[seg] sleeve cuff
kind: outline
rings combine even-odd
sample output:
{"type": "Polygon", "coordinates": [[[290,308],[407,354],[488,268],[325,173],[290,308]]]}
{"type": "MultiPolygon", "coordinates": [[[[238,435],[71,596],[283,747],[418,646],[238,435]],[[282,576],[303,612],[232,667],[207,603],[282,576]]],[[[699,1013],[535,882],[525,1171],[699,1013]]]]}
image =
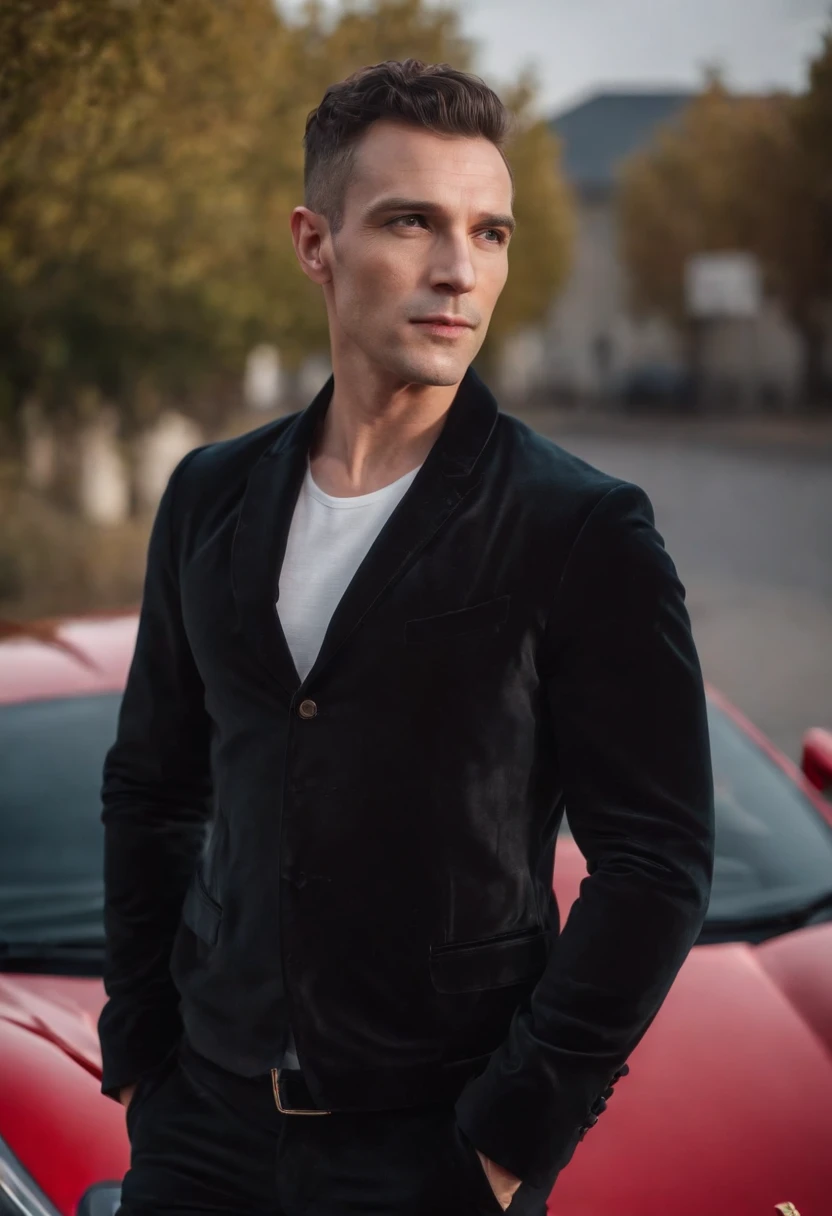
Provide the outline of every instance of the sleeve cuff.
{"type": "Polygon", "coordinates": [[[183,1027],[177,1007],[161,1006],[144,1006],[132,1001],[128,1004],[116,1003],[111,999],[104,1007],[99,1019],[98,1027],[102,1056],[101,1093],[118,1101],[121,1088],[136,1082],[144,1075],[161,1065],[176,1048],[183,1033],[183,1027]]]}

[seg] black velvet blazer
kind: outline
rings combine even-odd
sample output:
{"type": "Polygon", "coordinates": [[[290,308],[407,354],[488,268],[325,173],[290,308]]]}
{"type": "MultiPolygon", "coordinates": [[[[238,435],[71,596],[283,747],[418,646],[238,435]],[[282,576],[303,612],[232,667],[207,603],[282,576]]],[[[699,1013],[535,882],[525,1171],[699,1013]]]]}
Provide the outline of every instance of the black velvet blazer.
{"type": "Polygon", "coordinates": [[[708,902],[713,862],[713,795],[703,684],[680,583],[643,490],[600,472],[504,413],[473,371],[468,372],[428,457],[362,563],[334,613],[314,667],[300,682],[276,612],[279,571],[311,438],[331,399],[332,379],[305,410],[235,439],[196,449],[173,472],[153,528],[136,650],[103,782],[108,999],[99,1024],[107,1094],[155,1067],[185,1030],[196,1050],[243,1076],[267,1073],[279,1057],[291,1022],[303,1074],[316,1105],[329,1111],[385,1108],[451,1097],[461,1126],[478,1149],[533,1186],[549,1184],[569,1158],[658,1010],[699,931],[708,902]],[[591,872],[562,930],[552,887],[555,843],[564,810],[591,872]]]}

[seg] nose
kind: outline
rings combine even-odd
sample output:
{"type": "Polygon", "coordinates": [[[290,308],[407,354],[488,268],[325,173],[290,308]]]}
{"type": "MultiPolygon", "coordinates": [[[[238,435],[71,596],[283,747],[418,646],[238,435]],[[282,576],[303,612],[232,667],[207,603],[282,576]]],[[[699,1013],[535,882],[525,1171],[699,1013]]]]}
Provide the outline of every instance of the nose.
{"type": "Polygon", "coordinates": [[[431,273],[431,285],[434,289],[452,294],[463,294],[472,291],[476,283],[476,275],[472,259],[468,233],[457,234],[448,234],[436,245],[436,254],[431,273]]]}

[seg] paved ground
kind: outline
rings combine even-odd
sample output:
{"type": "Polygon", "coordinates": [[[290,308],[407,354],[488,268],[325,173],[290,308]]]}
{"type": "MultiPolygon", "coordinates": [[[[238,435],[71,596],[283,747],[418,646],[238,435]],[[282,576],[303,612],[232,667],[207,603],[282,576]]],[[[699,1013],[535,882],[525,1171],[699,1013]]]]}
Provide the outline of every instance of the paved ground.
{"type": "Polygon", "coordinates": [[[832,726],[832,427],[722,426],[630,421],[584,423],[563,415],[540,413],[526,416],[534,427],[598,467],[644,486],[654,502],[657,524],[687,588],[688,602],[706,677],[716,684],[793,758],[799,758],[801,733],[808,725],[832,726]]]}

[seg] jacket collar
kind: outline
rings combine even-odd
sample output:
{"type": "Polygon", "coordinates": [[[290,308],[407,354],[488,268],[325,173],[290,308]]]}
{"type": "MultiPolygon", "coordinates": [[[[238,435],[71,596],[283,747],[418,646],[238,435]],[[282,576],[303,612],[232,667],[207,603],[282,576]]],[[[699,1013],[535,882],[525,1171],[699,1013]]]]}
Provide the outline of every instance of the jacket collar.
{"type": "Polygon", "coordinates": [[[447,522],[483,475],[477,463],[497,423],[498,407],[494,397],[472,369],[467,370],[446,417],[446,421],[421,468],[374,541],[333,613],[314,666],[301,685],[278,615],[279,578],[294,507],[302,484],[312,438],[331,401],[335,380],[331,377],[311,403],[295,416],[273,444],[264,451],[248,478],[233,544],[231,573],[239,627],[255,648],[266,668],[292,700],[300,688],[310,686],[384,593],[418,557],[421,550],[447,522]]]}

